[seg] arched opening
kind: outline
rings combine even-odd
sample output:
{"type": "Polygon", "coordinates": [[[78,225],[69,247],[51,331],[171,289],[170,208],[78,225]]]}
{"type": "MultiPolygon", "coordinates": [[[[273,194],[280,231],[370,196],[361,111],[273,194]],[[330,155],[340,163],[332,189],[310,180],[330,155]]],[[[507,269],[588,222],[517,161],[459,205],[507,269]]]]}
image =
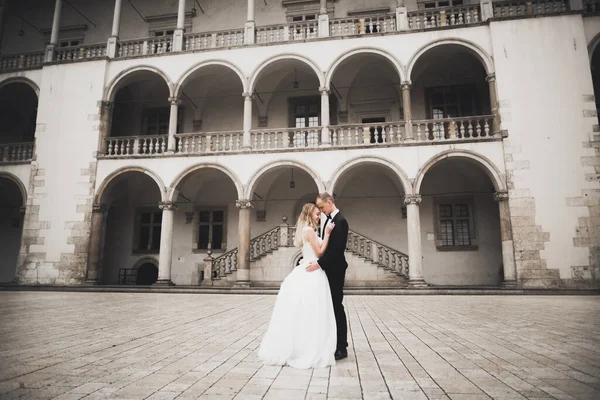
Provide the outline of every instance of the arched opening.
{"type": "Polygon", "coordinates": [[[243,85],[238,74],[229,67],[218,64],[211,64],[199,68],[186,77],[177,94],[181,102],[178,116],[181,122],[178,133],[221,132],[242,131],[244,110],[243,85]]]}
{"type": "MultiPolygon", "coordinates": [[[[150,153],[161,152],[166,150],[170,116],[169,87],[164,78],[154,71],[142,70],[132,72],[121,79],[113,90],[113,105],[109,136],[113,138],[119,138],[137,136],[151,136],[148,142],[142,140],[134,141],[109,141],[108,149],[110,154],[116,153],[127,154],[139,154],[148,153],[150,147],[150,153]]],[[[181,120],[178,120],[178,125],[181,125],[181,120]]]]}
{"type": "Polygon", "coordinates": [[[332,125],[339,124],[335,136],[340,144],[364,144],[363,134],[357,136],[349,133],[355,128],[369,129],[369,143],[381,143],[394,141],[394,134],[402,134],[403,125],[397,125],[397,122],[404,120],[404,112],[400,87],[401,79],[395,66],[388,58],[376,53],[367,52],[352,55],[341,62],[334,70],[330,80],[330,103],[340,105],[336,110],[330,107],[336,114],[332,116],[332,125]],[[391,133],[392,125],[396,121],[396,127],[391,133]],[[358,139],[360,143],[353,143],[358,139]]]}
{"type": "Polygon", "coordinates": [[[136,280],[136,285],[151,285],[155,283],[158,279],[158,267],[156,263],[150,262],[145,262],[137,269],[136,280]]]}
{"type": "Polygon", "coordinates": [[[33,155],[33,146],[36,128],[36,124],[38,104],[38,98],[34,89],[26,83],[20,82],[13,82],[0,87],[0,126],[0,162],[4,162],[27,161],[32,159],[33,155]]]}
{"type": "Polygon", "coordinates": [[[477,285],[499,285],[503,280],[503,266],[499,207],[493,196],[496,188],[484,166],[474,160],[464,157],[450,157],[437,162],[425,173],[420,188],[422,199],[420,206],[423,266],[424,281],[434,285],[456,285],[460,286],[477,285]]]}
{"type": "Polygon", "coordinates": [[[119,284],[131,284],[131,278],[136,276],[136,272],[130,267],[149,255],[158,256],[160,248],[161,234],[162,212],[158,206],[162,199],[161,191],[156,182],[149,175],[139,171],[126,171],[112,179],[102,193],[98,203],[106,205],[108,209],[104,221],[103,238],[100,252],[101,256],[97,273],[100,283],[112,285],[119,284]]]}
{"type": "Polygon", "coordinates": [[[486,80],[487,73],[484,65],[478,56],[474,55],[472,50],[464,46],[456,44],[443,44],[425,51],[415,62],[411,69],[412,88],[411,92],[412,118],[416,123],[413,131],[419,131],[424,139],[428,140],[487,136],[494,132],[489,84],[486,80]]]}
{"type": "MultiPolygon", "coordinates": [[[[596,109],[600,111],[600,46],[597,45],[592,55],[591,60],[591,70],[593,82],[594,92],[596,104],[596,109]]],[[[598,115],[599,121],[600,124],[600,115],[598,115]]]]}
{"type": "Polygon", "coordinates": [[[15,277],[18,258],[22,235],[24,215],[24,210],[23,206],[24,202],[22,191],[14,181],[4,176],[0,175],[0,207],[0,283],[8,283],[13,281],[15,277]]]}
{"type": "Polygon", "coordinates": [[[188,171],[181,179],[176,181],[174,200],[178,207],[174,214],[173,241],[173,260],[171,272],[171,280],[178,285],[199,285],[199,273],[205,269],[199,267],[207,256],[210,249],[213,258],[219,257],[225,253],[238,247],[238,235],[239,213],[235,203],[238,198],[238,188],[230,176],[222,170],[207,166],[188,171]]]}
{"type": "Polygon", "coordinates": [[[321,82],[320,78],[311,66],[305,62],[294,58],[284,58],[272,62],[264,67],[253,80],[254,94],[253,102],[254,107],[252,127],[257,129],[253,135],[254,147],[263,148],[269,145],[259,132],[270,134],[268,141],[276,141],[277,147],[312,147],[318,145],[321,139],[320,134],[323,118],[321,114],[321,96],[319,90],[321,82]],[[270,131],[277,128],[278,132],[270,131]]]}

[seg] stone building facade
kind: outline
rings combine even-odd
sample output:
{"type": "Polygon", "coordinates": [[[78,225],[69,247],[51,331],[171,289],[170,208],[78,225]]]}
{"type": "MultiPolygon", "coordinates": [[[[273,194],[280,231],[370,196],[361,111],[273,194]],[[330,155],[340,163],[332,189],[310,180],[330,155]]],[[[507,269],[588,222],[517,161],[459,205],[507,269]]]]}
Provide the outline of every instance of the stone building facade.
{"type": "Polygon", "coordinates": [[[538,288],[597,288],[600,281],[600,138],[595,91],[600,90],[600,1],[596,0],[487,1],[371,0],[289,0],[258,2],[252,0],[111,2],[111,8],[87,1],[0,1],[0,282],[9,284],[83,285],[277,286],[298,262],[300,252],[293,245],[294,225],[301,206],[322,191],[331,191],[350,225],[348,285],[387,287],[463,286],[538,288]]]}

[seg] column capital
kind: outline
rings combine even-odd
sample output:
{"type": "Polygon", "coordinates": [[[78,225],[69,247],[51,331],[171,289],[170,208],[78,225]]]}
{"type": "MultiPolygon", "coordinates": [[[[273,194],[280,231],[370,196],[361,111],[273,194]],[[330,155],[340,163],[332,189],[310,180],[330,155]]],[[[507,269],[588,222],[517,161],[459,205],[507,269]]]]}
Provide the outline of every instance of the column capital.
{"type": "Polygon", "coordinates": [[[497,202],[507,201],[509,198],[509,196],[508,191],[498,191],[494,193],[494,200],[497,202]]]}
{"type": "Polygon", "coordinates": [[[329,95],[330,89],[326,87],[321,87],[320,86],[319,91],[321,95],[327,94],[325,95],[329,95]]]}
{"type": "Polygon", "coordinates": [[[254,207],[254,202],[250,200],[244,199],[240,199],[242,200],[236,200],[236,207],[240,209],[249,209],[254,207]]]}
{"type": "Polygon", "coordinates": [[[488,74],[485,79],[486,79],[486,82],[492,82],[496,80],[496,76],[495,73],[490,73],[492,74],[488,74]]]}
{"type": "Polygon", "coordinates": [[[181,103],[181,99],[177,97],[169,97],[168,101],[170,102],[171,106],[179,106],[181,103]]]}
{"type": "Polygon", "coordinates": [[[243,95],[242,96],[247,100],[252,100],[253,98],[253,93],[245,92],[241,94],[243,95]]]}
{"type": "Polygon", "coordinates": [[[166,202],[159,202],[158,205],[159,209],[163,210],[163,211],[167,210],[168,211],[172,211],[177,210],[178,207],[176,203],[168,201],[166,202]]]}
{"type": "Polygon", "coordinates": [[[402,83],[401,81],[401,86],[402,90],[410,90],[412,85],[412,82],[410,81],[403,81],[402,83]]]}
{"type": "Polygon", "coordinates": [[[109,207],[109,205],[107,204],[95,204],[94,206],[93,204],[92,211],[94,213],[104,213],[108,211],[109,207]]]}
{"type": "Polygon", "coordinates": [[[422,201],[422,196],[418,194],[413,194],[409,195],[405,195],[404,198],[404,204],[407,205],[412,204],[419,205],[422,201]]]}

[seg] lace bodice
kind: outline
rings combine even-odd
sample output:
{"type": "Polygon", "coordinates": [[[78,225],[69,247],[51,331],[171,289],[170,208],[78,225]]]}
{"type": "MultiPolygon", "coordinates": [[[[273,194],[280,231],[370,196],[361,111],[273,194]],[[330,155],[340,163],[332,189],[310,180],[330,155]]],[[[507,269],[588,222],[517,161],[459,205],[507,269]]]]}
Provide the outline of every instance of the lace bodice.
{"type": "MultiPolygon", "coordinates": [[[[303,241],[302,254],[304,262],[308,262],[317,260],[318,258],[313,249],[310,243],[307,239],[307,233],[314,230],[311,227],[307,226],[303,230],[303,241]]],[[[317,236],[317,240],[320,245],[322,243],[322,239],[317,236]]]]}

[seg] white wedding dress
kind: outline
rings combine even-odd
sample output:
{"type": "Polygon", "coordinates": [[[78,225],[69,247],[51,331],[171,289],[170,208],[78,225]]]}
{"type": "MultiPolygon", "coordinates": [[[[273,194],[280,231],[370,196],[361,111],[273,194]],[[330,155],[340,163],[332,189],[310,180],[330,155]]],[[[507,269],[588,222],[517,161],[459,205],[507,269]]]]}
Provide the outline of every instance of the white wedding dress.
{"type": "Polygon", "coordinates": [[[318,259],[310,244],[306,239],[306,231],[313,228],[305,227],[302,250],[303,260],[283,281],[276,301],[268,329],[262,341],[258,355],[259,359],[266,364],[273,365],[287,365],[298,369],[319,368],[324,368],[335,364],[334,354],[337,340],[336,325],[328,279],[324,271],[320,269],[309,273],[305,270],[307,263],[318,259]]]}

